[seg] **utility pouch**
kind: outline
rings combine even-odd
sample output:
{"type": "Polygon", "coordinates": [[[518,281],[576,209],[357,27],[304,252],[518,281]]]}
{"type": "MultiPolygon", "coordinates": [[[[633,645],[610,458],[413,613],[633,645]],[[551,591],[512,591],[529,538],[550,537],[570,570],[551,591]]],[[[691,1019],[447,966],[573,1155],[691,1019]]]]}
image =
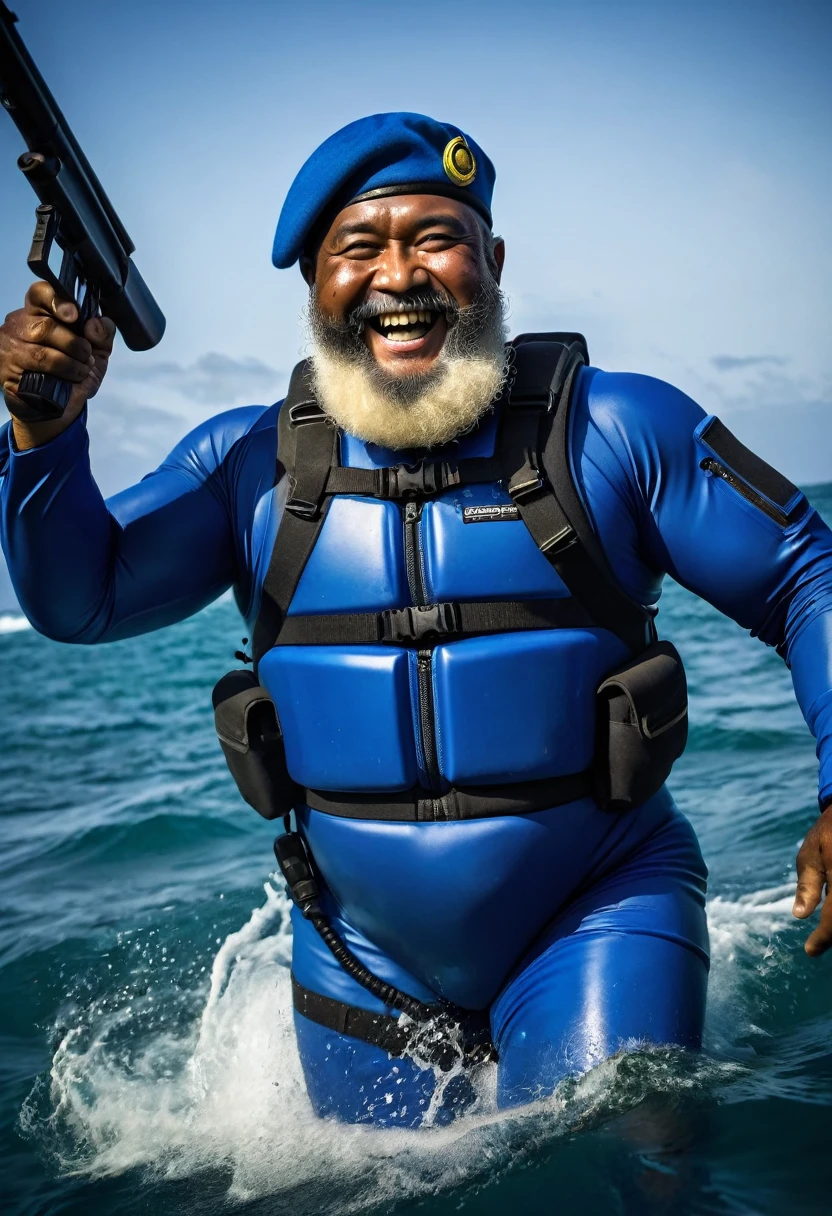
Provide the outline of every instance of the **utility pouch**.
{"type": "Polygon", "coordinates": [[[669,775],[673,764],[686,747],[688,726],[687,684],[682,660],[674,646],[665,640],[652,644],[635,659],[623,664],[607,676],[597,690],[597,727],[596,750],[592,773],[593,792],[598,805],[604,810],[623,811],[640,805],[659,790],[669,775]]]}
{"type": "Polygon", "coordinates": [[[282,737],[274,703],[251,671],[240,669],[229,672],[216,684],[212,695],[216,731],[230,771],[243,798],[263,817],[270,820],[286,814],[303,800],[302,790],[289,776],[282,737]]]}

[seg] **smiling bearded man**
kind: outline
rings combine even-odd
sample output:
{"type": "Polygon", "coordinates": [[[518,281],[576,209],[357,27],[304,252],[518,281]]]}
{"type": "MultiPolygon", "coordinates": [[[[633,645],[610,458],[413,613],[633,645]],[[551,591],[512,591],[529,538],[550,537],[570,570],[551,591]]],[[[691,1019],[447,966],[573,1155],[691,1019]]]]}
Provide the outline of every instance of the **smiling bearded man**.
{"type": "MultiPolygon", "coordinates": [[[[0,446],[3,542],[18,598],[35,627],[60,640],[86,643],[126,637],[183,619],[231,587],[252,634],[255,668],[228,673],[213,693],[219,738],[243,796],[267,818],[286,817],[274,848],[294,901],[292,982],[299,1053],[313,1109],[345,1120],[408,1127],[446,1121],[475,1101],[475,1069],[497,1060],[497,1103],[509,1107],[551,1094],[558,1083],[633,1045],[700,1046],[707,988],[706,872],[694,834],[664,784],[687,738],[686,682],[678,653],[656,637],[654,618],[665,572],[715,604],[788,658],[799,702],[819,744],[821,809],[832,804],[832,536],[800,492],[679,391],[657,380],[591,368],[584,338],[574,333],[525,334],[506,344],[499,281],[506,249],[492,233],[493,164],[459,128],[415,113],[377,114],[341,129],[311,155],[288,191],[272,253],[277,267],[300,266],[308,287],[312,359],[296,367],[283,402],[227,411],[191,432],[153,475],[105,504],[90,474],[84,409],[105,373],[114,327],[102,318],[73,333],[75,312],[40,282],[0,329],[0,375],[12,415],[23,370],[50,372],[77,382],[64,418],[36,424],[15,417],[0,446]]],[[[832,811],[811,827],[800,853],[796,915],[809,916],[831,878],[832,811]]],[[[806,948],[817,955],[832,945],[832,899],[806,948]]]]}
{"type": "MultiPolygon", "coordinates": [[[[313,266],[307,261],[304,268],[310,280],[309,323],[314,346],[313,372],[316,395],[327,414],[348,433],[391,449],[434,447],[465,434],[498,399],[508,368],[503,298],[498,285],[499,270],[490,233],[473,233],[478,252],[480,286],[473,300],[462,305],[447,291],[416,285],[401,294],[373,289],[343,317],[328,315],[318,302],[313,266]]],[[[324,259],[344,241],[354,249],[361,234],[380,236],[388,226],[413,243],[432,226],[447,231],[453,228],[453,209],[443,200],[439,218],[428,214],[431,200],[419,199],[390,208],[366,203],[347,209],[334,232],[323,241],[324,259]]],[[[464,209],[459,229],[466,230],[464,209]]]]}

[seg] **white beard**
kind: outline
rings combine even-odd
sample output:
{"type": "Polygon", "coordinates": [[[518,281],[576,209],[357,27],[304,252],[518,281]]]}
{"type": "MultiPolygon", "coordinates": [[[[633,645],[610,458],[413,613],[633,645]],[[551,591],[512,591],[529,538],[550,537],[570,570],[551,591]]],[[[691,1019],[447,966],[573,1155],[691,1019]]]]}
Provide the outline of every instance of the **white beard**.
{"type": "Polygon", "coordinates": [[[386,383],[367,363],[326,350],[316,343],[312,362],[314,388],[320,405],[339,427],[350,434],[388,449],[427,448],[443,444],[471,429],[493,403],[503,386],[507,371],[506,352],[501,325],[500,332],[482,346],[479,353],[468,355],[440,354],[432,371],[425,376],[425,388],[406,402],[396,398],[395,382],[386,383]]]}

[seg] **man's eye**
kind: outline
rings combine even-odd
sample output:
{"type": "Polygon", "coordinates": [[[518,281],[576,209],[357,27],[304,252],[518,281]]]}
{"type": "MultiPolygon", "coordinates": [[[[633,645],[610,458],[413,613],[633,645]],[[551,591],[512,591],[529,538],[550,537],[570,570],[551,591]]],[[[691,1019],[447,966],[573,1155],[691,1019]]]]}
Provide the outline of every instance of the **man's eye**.
{"type": "Polygon", "coordinates": [[[353,241],[341,251],[342,256],[345,255],[357,254],[363,256],[370,256],[379,251],[379,246],[371,241],[353,241]]]}
{"type": "Polygon", "coordinates": [[[456,243],[458,239],[447,233],[436,232],[424,235],[419,242],[420,246],[429,245],[434,246],[438,243],[445,245],[450,245],[456,243]]]}

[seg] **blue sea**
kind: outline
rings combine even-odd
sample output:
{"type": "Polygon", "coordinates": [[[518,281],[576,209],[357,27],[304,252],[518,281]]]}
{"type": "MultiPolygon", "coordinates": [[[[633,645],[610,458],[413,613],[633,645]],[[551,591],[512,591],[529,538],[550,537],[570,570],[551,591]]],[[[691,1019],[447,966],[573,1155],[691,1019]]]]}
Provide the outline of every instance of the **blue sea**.
{"type": "MultiPolygon", "coordinates": [[[[678,645],[689,670],[692,722],[690,744],[672,779],[676,799],[699,833],[710,872],[709,914],[713,959],[704,1053],[644,1051],[614,1059],[538,1106],[503,1117],[494,1111],[486,1075],[479,1109],[450,1129],[380,1131],[316,1121],[305,1099],[291,1028],[287,901],[273,873],[272,828],[244,805],[231,783],[213,733],[210,688],[230,666],[244,628],[229,597],[167,632],[97,648],[74,648],[45,641],[14,613],[0,614],[2,690],[0,772],[0,1187],[6,1215],[254,1213],[339,1216],[343,1213],[673,1213],[821,1215],[832,1211],[832,958],[810,961],[801,948],[809,929],[791,918],[795,850],[817,812],[815,751],[779,657],[674,584],[661,600],[660,631],[678,645]]],[[[809,491],[817,508],[832,521],[832,485],[809,491]]]]}

